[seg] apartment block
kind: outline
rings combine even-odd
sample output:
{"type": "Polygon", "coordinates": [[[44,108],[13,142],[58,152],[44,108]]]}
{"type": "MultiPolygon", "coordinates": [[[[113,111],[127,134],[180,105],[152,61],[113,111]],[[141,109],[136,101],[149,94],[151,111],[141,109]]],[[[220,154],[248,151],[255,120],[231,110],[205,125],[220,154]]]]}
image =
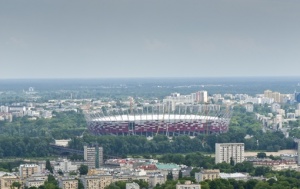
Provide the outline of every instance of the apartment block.
{"type": "Polygon", "coordinates": [[[62,160],[55,165],[54,166],[54,170],[57,171],[61,170],[63,172],[77,171],[78,167],[77,165],[73,165],[72,162],[68,161],[67,159],[64,159],[62,160]]]}
{"type": "Polygon", "coordinates": [[[206,180],[213,180],[219,178],[220,170],[218,169],[202,169],[204,170],[199,171],[201,172],[195,173],[195,179],[198,183],[199,182],[206,180]]]}
{"type": "Polygon", "coordinates": [[[0,177],[0,189],[11,189],[12,184],[15,182],[20,182],[20,179],[18,177],[14,176],[2,176],[4,177],[0,177]]]}
{"type": "Polygon", "coordinates": [[[20,164],[19,170],[20,178],[23,179],[27,178],[31,176],[36,173],[37,173],[41,172],[39,170],[39,166],[35,164],[22,164],[21,166],[20,164]]]}
{"type": "Polygon", "coordinates": [[[89,169],[98,168],[102,165],[103,165],[103,148],[101,147],[95,146],[97,147],[92,147],[84,146],[84,159],[89,169]]]}
{"type": "Polygon", "coordinates": [[[231,157],[235,164],[237,163],[240,163],[244,161],[244,143],[216,143],[215,146],[215,164],[224,162],[229,163],[230,163],[231,157]]]}
{"type": "Polygon", "coordinates": [[[112,183],[113,177],[110,175],[99,175],[95,176],[86,176],[82,178],[82,182],[84,186],[85,189],[103,189],[107,186],[108,186],[112,183]]]}
{"type": "Polygon", "coordinates": [[[78,180],[74,178],[62,178],[60,179],[59,180],[59,187],[62,189],[78,189],[78,180]]]}
{"type": "Polygon", "coordinates": [[[44,185],[45,181],[45,179],[41,178],[28,178],[30,179],[26,179],[25,185],[27,186],[25,187],[31,188],[29,187],[34,187],[38,188],[39,186],[44,185]]]}
{"type": "Polygon", "coordinates": [[[197,92],[196,93],[196,102],[207,103],[208,99],[208,95],[207,91],[199,91],[197,92]]]}
{"type": "Polygon", "coordinates": [[[149,176],[149,185],[150,187],[154,187],[158,184],[160,184],[160,185],[165,183],[166,181],[166,176],[165,176],[161,174],[157,175],[153,175],[149,176]]]}

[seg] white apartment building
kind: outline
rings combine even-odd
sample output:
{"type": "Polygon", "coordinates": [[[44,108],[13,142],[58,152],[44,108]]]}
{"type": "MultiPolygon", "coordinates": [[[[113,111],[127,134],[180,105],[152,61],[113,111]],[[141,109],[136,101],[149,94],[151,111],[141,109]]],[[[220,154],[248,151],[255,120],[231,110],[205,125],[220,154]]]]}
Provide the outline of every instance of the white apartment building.
{"type": "Polygon", "coordinates": [[[253,112],[254,108],[253,104],[245,104],[244,106],[246,110],[246,112],[253,112]]]}
{"type": "Polygon", "coordinates": [[[59,164],[55,165],[54,166],[54,170],[57,171],[61,170],[63,172],[69,172],[74,171],[76,172],[78,168],[78,166],[77,165],[73,165],[72,162],[71,162],[66,159],[64,159],[61,161],[57,163],[59,164]]]}
{"type": "Polygon", "coordinates": [[[164,97],[166,98],[164,100],[163,98],[163,103],[167,104],[173,112],[175,109],[176,105],[181,104],[190,104],[195,102],[193,101],[195,101],[193,97],[196,97],[193,95],[180,95],[180,93],[172,93],[171,96],[164,97]]]}
{"type": "Polygon", "coordinates": [[[9,111],[9,107],[7,106],[0,106],[0,112],[8,113],[9,111]]]}
{"type": "Polygon", "coordinates": [[[103,147],[92,147],[84,146],[84,159],[89,169],[98,168],[101,166],[99,165],[103,165],[103,147]]]}
{"type": "Polygon", "coordinates": [[[271,106],[271,111],[273,112],[277,112],[277,110],[281,108],[281,105],[278,103],[273,103],[271,106]]]}
{"type": "Polygon", "coordinates": [[[37,188],[42,185],[44,185],[46,179],[40,178],[28,178],[30,179],[26,179],[25,185],[29,188],[31,187],[35,187],[37,188]]]}
{"type": "Polygon", "coordinates": [[[137,183],[133,182],[131,183],[126,183],[126,189],[140,189],[140,187],[137,183]]]}
{"type": "Polygon", "coordinates": [[[261,104],[271,104],[275,101],[274,100],[273,98],[263,97],[265,98],[261,98],[261,104]]]}
{"type": "Polygon", "coordinates": [[[163,99],[163,103],[168,105],[172,111],[174,111],[176,106],[176,105],[183,104],[203,103],[207,103],[208,99],[208,95],[207,91],[199,91],[195,93],[191,93],[190,95],[182,95],[179,93],[172,93],[171,96],[168,96],[163,99]]]}
{"type": "Polygon", "coordinates": [[[244,143],[216,143],[215,146],[215,164],[224,162],[229,163],[230,163],[231,158],[233,159],[234,163],[240,163],[244,161],[244,143]]]}
{"type": "Polygon", "coordinates": [[[199,103],[199,102],[202,103],[207,103],[208,99],[208,95],[207,91],[199,91],[197,92],[196,93],[196,97],[195,101],[199,103]]]}

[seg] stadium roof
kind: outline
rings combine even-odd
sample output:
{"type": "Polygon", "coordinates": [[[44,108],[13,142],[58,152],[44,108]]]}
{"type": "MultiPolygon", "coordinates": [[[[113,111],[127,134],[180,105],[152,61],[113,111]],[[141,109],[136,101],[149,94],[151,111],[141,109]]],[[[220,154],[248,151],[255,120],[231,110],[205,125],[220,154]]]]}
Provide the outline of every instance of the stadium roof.
{"type": "Polygon", "coordinates": [[[142,115],[125,115],[109,116],[99,117],[93,118],[92,116],[92,121],[138,121],[157,120],[200,120],[217,120],[221,118],[210,116],[204,116],[196,115],[188,114],[190,115],[166,114],[158,114],[160,115],[154,114],[155,115],[149,114],[146,114],[142,115]]]}

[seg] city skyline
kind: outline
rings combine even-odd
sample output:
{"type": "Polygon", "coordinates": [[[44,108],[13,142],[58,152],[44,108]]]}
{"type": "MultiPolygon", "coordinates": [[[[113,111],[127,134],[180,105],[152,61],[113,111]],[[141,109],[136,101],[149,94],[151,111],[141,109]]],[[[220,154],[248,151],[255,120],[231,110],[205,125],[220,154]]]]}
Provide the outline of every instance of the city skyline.
{"type": "Polygon", "coordinates": [[[78,0],[70,2],[65,0],[61,1],[39,1],[29,0],[25,2],[18,0],[0,1],[0,79],[31,78],[126,78],[179,77],[226,77],[297,76],[300,68],[300,56],[298,52],[300,47],[300,25],[296,24],[300,17],[300,2],[295,0],[280,1],[268,0],[264,1],[254,0],[240,1],[236,0],[196,1],[157,0],[149,1],[125,0],[115,1],[84,1],[78,0]]]}

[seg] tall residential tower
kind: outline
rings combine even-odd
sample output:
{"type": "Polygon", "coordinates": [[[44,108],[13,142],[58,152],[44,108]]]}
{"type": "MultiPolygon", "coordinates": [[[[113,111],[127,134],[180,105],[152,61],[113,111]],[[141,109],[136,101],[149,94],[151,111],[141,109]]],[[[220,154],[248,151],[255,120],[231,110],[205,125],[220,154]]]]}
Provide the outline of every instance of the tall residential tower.
{"type": "Polygon", "coordinates": [[[84,146],[84,160],[86,161],[86,165],[87,165],[89,169],[98,168],[102,165],[103,165],[103,147],[99,147],[99,146],[92,147],[84,146]]]}
{"type": "Polygon", "coordinates": [[[230,163],[231,159],[234,161],[234,164],[243,162],[244,160],[244,143],[216,143],[215,146],[215,164],[224,162],[229,163],[230,163]]]}

